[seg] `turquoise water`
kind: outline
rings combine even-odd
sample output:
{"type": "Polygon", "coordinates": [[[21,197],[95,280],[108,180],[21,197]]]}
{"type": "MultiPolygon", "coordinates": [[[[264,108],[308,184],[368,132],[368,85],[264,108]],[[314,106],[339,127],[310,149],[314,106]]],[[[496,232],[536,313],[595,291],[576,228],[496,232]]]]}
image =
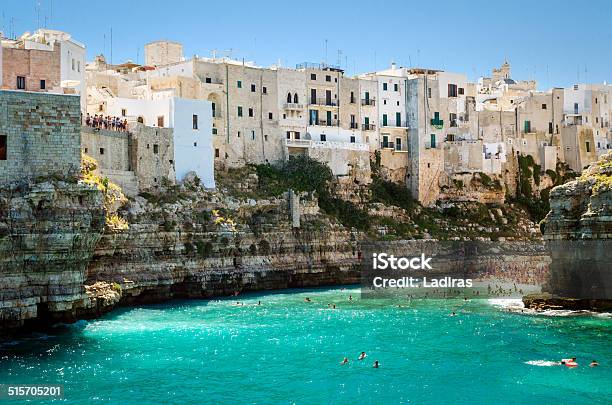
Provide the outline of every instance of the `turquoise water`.
{"type": "Polygon", "coordinates": [[[609,403],[612,396],[612,319],[600,317],[549,317],[510,313],[485,301],[424,300],[399,308],[397,302],[359,300],[359,290],[325,290],[294,291],[238,297],[244,306],[236,306],[234,299],[183,301],[116,311],[102,319],[54,329],[46,335],[35,335],[0,346],[0,383],[61,383],[65,385],[65,398],[72,403],[96,400],[124,403],[330,403],[428,403],[433,402],[480,403],[609,403]],[[572,369],[562,366],[541,367],[524,363],[539,360],[555,360],[572,356],[578,357],[579,368],[572,369]],[[599,360],[601,367],[591,369],[587,364],[593,358],[599,360]],[[365,361],[356,361],[361,350],[369,354],[365,361]],[[380,369],[371,368],[374,360],[380,360],[380,369]],[[338,364],[346,356],[351,362],[347,365],[338,364]],[[337,309],[328,309],[327,303],[336,303],[337,309]],[[453,309],[459,316],[448,316],[453,309]],[[313,302],[303,302],[309,296],[313,302]]]}

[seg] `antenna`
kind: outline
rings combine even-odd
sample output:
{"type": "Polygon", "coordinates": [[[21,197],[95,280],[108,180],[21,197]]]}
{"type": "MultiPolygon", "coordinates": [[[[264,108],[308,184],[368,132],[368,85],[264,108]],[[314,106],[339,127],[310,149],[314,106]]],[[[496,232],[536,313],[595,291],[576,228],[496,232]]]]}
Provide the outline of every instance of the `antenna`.
{"type": "Polygon", "coordinates": [[[338,49],[337,52],[337,64],[340,68],[341,63],[342,51],[343,50],[338,49]]]}
{"type": "Polygon", "coordinates": [[[327,63],[328,47],[328,41],[329,40],[325,39],[325,56],[324,61],[326,65],[327,63]]]}

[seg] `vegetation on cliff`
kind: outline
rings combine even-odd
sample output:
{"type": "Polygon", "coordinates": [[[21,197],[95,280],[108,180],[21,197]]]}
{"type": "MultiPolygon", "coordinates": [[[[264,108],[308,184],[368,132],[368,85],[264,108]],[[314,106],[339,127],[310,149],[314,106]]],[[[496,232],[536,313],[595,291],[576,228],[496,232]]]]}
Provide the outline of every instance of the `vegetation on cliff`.
{"type": "Polygon", "coordinates": [[[550,209],[549,195],[552,188],[565,183],[576,177],[576,175],[565,162],[557,162],[556,171],[548,170],[543,173],[540,165],[537,165],[531,155],[518,155],[519,175],[517,179],[517,192],[515,202],[525,207],[531,218],[536,222],[542,221],[550,209]],[[543,176],[549,177],[551,185],[543,188],[539,190],[543,176]]]}
{"type": "Polygon", "coordinates": [[[108,178],[99,176],[94,172],[97,168],[97,161],[88,155],[82,154],[81,175],[81,180],[85,183],[94,186],[104,194],[104,205],[106,217],[106,225],[109,230],[114,231],[120,231],[128,229],[128,222],[117,213],[118,209],[126,203],[127,199],[119,186],[114,183],[110,182],[108,178]]]}
{"type": "Polygon", "coordinates": [[[612,190],[612,152],[609,152],[603,156],[596,162],[592,164],[586,169],[582,173],[578,180],[588,182],[592,184],[591,190],[594,196],[611,190],[612,190]]]}

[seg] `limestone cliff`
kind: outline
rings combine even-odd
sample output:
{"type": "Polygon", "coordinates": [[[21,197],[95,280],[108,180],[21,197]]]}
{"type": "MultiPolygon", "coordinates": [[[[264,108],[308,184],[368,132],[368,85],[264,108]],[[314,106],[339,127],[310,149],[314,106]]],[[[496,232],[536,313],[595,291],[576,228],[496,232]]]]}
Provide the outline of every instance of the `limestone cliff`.
{"type": "Polygon", "coordinates": [[[597,309],[602,310],[612,308],[612,263],[610,259],[610,250],[612,243],[612,152],[608,152],[583,172],[578,179],[552,189],[550,196],[550,205],[551,209],[543,223],[544,237],[550,250],[552,259],[548,291],[549,295],[542,297],[528,297],[525,301],[528,306],[537,307],[566,307],[574,309],[597,309]]]}
{"type": "Polygon", "coordinates": [[[105,221],[101,195],[97,190],[85,185],[58,181],[48,181],[27,185],[16,185],[0,191],[0,329],[19,326],[28,320],[44,318],[45,314],[70,311],[85,304],[87,298],[84,287],[86,267],[103,232],[105,221]]]}

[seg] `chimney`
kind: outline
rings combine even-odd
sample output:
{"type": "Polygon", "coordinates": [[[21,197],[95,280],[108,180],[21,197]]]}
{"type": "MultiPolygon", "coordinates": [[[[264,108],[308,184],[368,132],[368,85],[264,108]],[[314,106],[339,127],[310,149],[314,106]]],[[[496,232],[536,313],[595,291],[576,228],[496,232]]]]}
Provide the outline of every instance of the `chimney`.
{"type": "Polygon", "coordinates": [[[396,64],[397,63],[393,62],[391,64],[391,70],[396,70],[396,64]]]}

